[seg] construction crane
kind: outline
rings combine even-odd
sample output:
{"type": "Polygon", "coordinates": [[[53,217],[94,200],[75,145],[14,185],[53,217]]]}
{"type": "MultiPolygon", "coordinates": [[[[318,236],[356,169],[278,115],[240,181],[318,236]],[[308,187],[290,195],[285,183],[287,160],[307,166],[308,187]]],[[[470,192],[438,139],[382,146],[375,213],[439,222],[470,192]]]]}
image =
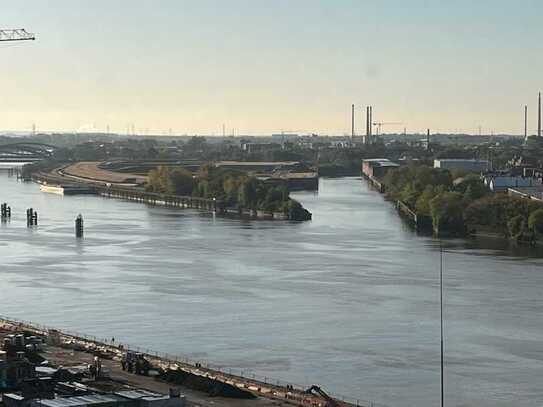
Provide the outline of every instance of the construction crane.
{"type": "Polygon", "coordinates": [[[373,126],[376,126],[377,128],[376,134],[377,136],[381,134],[381,128],[382,126],[391,125],[402,125],[405,123],[399,122],[375,122],[374,121],[373,126]]]}
{"type": "Polygon", "coordinates": [[[318,386],[314,385],[304,391],[306,392],[304,393],[311,394],[315,394],[315,393],[322,397],[326,400],[326,404],[325,407],[340,407],[340,404],[325,392],[318,386]]]}
{"type": "Polygon", "coordinates": [[[29,33],[24,29],[0,29],[0,42],[16,41],[20,41],[35,40],[35,34],[29,33]]]}

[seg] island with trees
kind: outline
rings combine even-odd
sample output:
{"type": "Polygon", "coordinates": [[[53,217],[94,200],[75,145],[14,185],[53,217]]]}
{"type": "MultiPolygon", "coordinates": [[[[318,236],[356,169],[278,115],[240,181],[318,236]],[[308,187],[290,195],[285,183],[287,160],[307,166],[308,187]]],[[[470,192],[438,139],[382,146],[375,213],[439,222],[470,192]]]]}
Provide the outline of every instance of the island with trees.
{"type": "Polygon", "coordinates": [[[202,166],[196,174],[182,168],[161,166],[149,172],[146,190],[153,192],[174,195],[181,195],[198,197],[220,201],[226,210],[230,209],[244,213],[254,213],[257,217],[286,219],[298,221],[310,220],[313,215],[297,201],[291,198],[287,187],[269,185],[260,180],[241,171],[219,168],[209,164],[202,166]]]}

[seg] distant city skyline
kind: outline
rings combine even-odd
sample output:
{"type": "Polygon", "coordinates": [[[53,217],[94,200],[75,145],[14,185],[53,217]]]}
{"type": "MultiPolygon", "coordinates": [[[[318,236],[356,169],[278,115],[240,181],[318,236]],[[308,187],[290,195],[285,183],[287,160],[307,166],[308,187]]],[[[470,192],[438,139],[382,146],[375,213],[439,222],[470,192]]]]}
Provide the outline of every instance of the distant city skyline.
{"type": "Polygon", "coordinates": [[[357,105],[357,135],[365,132],[365,105],[374,105],[373,121],[403,123],[382,128],[383,133],[399,132],[422,133],[429,127],[434,133],[467,133],[524,134],[524,105],[528,105],[528,135],[537,133],[537,92],[542,89],[543,55],[539,51],[543,30],[540,18],[543,13],[541,1],[486,1],[430,2],[421,0],[372,2],[352,0],[325,1],[287,0],[178,1],[174,0],[150,1],[56,0],[54,9],[46,0],[30,0],[4,5],[0,28],[25,28],[38,36],[34,43],[0,44],[4,73],[0,78],[0,128],[31,132],[34,123],[38,131],[98,131],[125,134],[132,125],[138,134],[215,134],[230,133],[259,135],[286,132],[339,135],[351,133],[351,103],[357,105]]]}

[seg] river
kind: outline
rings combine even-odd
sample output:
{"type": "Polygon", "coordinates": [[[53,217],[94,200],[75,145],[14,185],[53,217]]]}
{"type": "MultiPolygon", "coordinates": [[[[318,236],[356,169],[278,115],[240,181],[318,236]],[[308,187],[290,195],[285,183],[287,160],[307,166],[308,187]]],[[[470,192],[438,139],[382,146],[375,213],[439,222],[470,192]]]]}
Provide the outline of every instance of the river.
{"type": "MultiPolygon", "coordinates": [[[[313,214],[313,221],[302,223],[236,220],[204,216],[192,210],[176,210],[92,196],[60,196],[42,193],[34,183],[21,183],[0,172],[0,201],[10,203],[14,217],[0,228],[0,310],[2,314],[100,336],[214,363],[225,367],[302,384],[317,383],[329,391],[395,406],[438,406],[440,394],[439,331],[439,242],[429,237],[417,236],[399,219],[393,207],[358,178],[321,179],[319,192],[294,194],[313,214]],[[74,218],[81,212],[85,220],[85,238],[78,242],[74,237],[74,218]],[[39,212],[39,226],[33,230],[26,227],[25,208],[33,207],[39,212]]],[[[445,311],[445,400],[449,406],[534,406],[543,404],[543,267],[542,252],[512,247],[503,241],[445,240],[444,245],[445,311]]]]}

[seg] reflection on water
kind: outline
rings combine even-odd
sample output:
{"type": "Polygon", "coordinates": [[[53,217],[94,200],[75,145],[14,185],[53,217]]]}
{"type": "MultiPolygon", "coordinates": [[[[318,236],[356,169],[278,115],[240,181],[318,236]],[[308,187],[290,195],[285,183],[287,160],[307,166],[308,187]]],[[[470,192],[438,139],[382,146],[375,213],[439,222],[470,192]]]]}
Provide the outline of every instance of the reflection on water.
{"type": "MultiPolygon", "coordinates": [[[[5,314],[130,342],[155,349],[202,358],[227,367],[238,368],[299,383],[318,383],[332,391],[394,405],[417,406],[439,403],[439,294],[438,287],[439,241],[416,235],[400,221],[393,207],[358,179],[321,180],[319,193],[295,194],[314,215],[314,221],[303,223],[255,221],[215,218],[189,210],[175,210],[89,196],[65,197],[40,193],[36,185],[17,183],[15,179],[0,175],[0,200],[10,203],[14,214],[10,223],[0,226],[1,285],[0,310],[5,314]],[[40,226],[30,231],[25,226],[25,208],[33,206],[40,214],[40,226]],[[81,242],[74,238],[74,220],[79,212],[85,217],[85,238],[81,242]]],[[[506,405],[531,406],[543,401],[540,382],[543,354],[543,279],[541,253],[499,240],[445,240],[446,398],[449,404],[487,406],[506,405]]]]}

